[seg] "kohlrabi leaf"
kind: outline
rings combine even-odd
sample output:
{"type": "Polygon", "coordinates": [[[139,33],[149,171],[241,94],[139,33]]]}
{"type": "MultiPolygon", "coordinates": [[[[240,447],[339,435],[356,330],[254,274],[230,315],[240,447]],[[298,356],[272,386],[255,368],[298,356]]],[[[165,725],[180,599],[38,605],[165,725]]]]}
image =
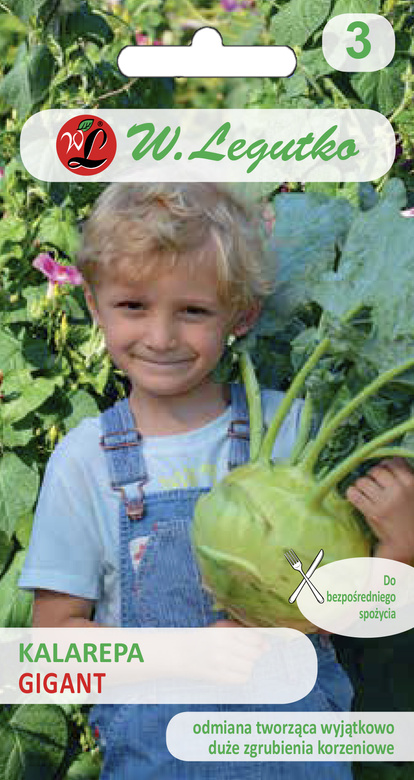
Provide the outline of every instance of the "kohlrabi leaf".
{"type": "MultiPolygon", "coordinates": [[[[403,183],[392,179],[379,196],[367,182],[359,187],[359,209],[340,198],[312,193],[287,193],[274,198],[275,219],[269,240],[275,267],[276,291],[266,306],[255,332],[255,342],[246,346],[252,353],[261,384],[286,389],[319,341],[326,336],[330,338],[330,348],[308,375],[302,395],[307,392],[313,403],[315,429],[383,371],[402,365],[414,356],[414,287],[412,281],[414,265],[414,218],[402,216],[401,211],[407,203],[403,183]]],[[[319,473],[329,471],[361,444],[380,432],[394,427],[412,415],[414,372],[412,368],[396,375],[342,424],[320,455],[315,469],[319,473]]]]}
{"type": "Polygon", "coordinates": [[[277,288],[275,295],[269,303],[275,322],[287,320],[298,306],[315,300],[315,286],[326,272],[334,271],[339,254],[339,249],[343,244],[357,211],[345,198],[331,197],[317,193],[294,193],[277,195],[274,200],[275,219],[273,231],[269,241],[269,254],[274,263],[277,288]]]}
{"type": "Polygon", "coordinates": [[[320,275],[316,274],[313,290],[313,299],[325,310],[340,318],[345,317],[350,311],[364,308],[369,309],[372,329],[369,337],[361,347],[360,360],[367,359],[378,372],[402,362],[414,354],[414,331],[413,322],[414,300],[413,272],[414,266],[414,219],[406,218],[401,215],[406,199],[403,183],[393,179],[384,190],[383,196],[375,206],[367,211],[358,213],[351,226],[345,243],[337,270],[320,275]]]}

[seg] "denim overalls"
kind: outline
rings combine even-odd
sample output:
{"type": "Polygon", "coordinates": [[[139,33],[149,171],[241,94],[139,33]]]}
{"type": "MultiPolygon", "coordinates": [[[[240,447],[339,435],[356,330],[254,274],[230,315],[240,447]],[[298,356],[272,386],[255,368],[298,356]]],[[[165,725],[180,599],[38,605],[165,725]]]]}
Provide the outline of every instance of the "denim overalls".
{"type": "MultiPolygon", "coordinates": [[[[205,488],[167,490],[144,497],[143,491],[146,475],[140,437],[127,399],[119,401],[101,415],[104,436],[100,440],[106,454],[112,487],[120,492],[120,572],[121,624],[126,627],[196,627],[215,622],[223,615],[212,609],[212,597],[202,588],[198,568],[192,552],[189,533],[196,501],[205,488]],[[138,537],[149,537],[142,559],[136,568],[132,565],[130,542],[138,537]]],[[[168,722],[176,713],[188,710],[205,711],[317,711],[350,710],[351,688],[348,679],[336,660],[332,645],[326,637],[314,635],[310,638],[316,649],[319,664],[318,679],[311,693],[302,700],[286,705],[125,705],[98,705],[93,708],[90,718],[92,729],[98,732],[105,758],[100,780],[352,780],[350,764],[342,762],[185,762],[175,759],[166,748],[165,735],[168,722]]],[[[249,456],[248,413],[243,385],[233,384],[231,388],[231,422],[228,433],[231,441],[229,464],[230,469],[247,461],[249,456]]]]}

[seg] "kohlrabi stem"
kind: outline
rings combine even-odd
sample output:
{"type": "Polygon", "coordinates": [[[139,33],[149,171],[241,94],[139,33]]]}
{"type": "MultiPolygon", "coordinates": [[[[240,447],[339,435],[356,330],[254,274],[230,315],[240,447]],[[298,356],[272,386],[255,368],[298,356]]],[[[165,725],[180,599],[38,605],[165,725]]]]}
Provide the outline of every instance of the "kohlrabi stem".
{"type": "Polygon", "coordinates": [[[330,345],[330,339],[325,337],[316,347],[311,355],[297,374],[279,406],[263,440],[260,450],[259,457],[269,462],[271,459],[274,442],[281,426],[293,402],[296,398],[302,388],[307,377],[319,360],[322,355],[327,351],[330,345]]]}
{"type": "Polygon", "coordinates": [[[412,359],[381,374],[362,390],[335,415],[328,424],[323,426],[313,442],[308,449],[305,457],[302,462],[301,466],[306,472],[311,473],[322,450],[341,423],[351,415],[353,411],[361,405],[368,398],[384,385],[390,381],[396,376],[414,366],[414,357],[412,359]]]}
{"type": "Polygon", "coordinates": [[[414,452],[406,447],[402,446],[396,446],[392,447],[385,447],[381,449],[376,450],[369,456],[373,459],[380,459],[397,457],[414,459],[414,452]]]}
{"type": "Polygon", "coordinates": [[[414,457],[414,452],[410,452],[408,449],[397,447],[386,450],[381,449],[384,445],[401,436],[407,432],[414,429],[414,417],[406,421],[376,437],[371,441],[360,447],[335,468],[325,477],[319,483],[309,497],[311,505],[320,504],[327,493],[352,471],[365,460],[374,457],[383,457],[385,454],[390,455],[398,450],[398,454],[404,453],[405,457],[414,457]]]}
{"type": "Polygon", "coordinates": [[[305,399],[304,405],[301,414],[299,429],[293,448],[288,460],[291,465],[295,465],[301,456],[306,445],[308,443],[312,422],[313,405],[310,393],[307,393],[305,399]]]}
{"type": "Polygon", "coordinates": [[[241,353],[239,362],[241,375],[246,392],[249,411],[250,433],[250,461],[252,462],[258,458],[263,434],[263,422],[260,387],[257,380],[252,361],[249,354],[245,351],[241,353]]]}

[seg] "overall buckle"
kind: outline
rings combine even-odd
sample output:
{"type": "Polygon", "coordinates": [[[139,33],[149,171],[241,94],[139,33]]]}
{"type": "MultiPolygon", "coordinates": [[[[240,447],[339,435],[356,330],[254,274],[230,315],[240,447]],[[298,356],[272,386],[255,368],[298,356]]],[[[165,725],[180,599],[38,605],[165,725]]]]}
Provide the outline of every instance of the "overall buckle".
{"type": "Polygon", "coordinates": [[[137,488],[138,494],[137,498],[129,499],[123,486],[117,487],[112,484],[111,486],[113,490],[120,492],[122,501],[124,502],[126,514],[131,521],[137,521],[143,518],[144,510],[144,496],[143,487],[148,480],[145,478],[137,483],[137,488]]]}
{"type": "Polygon", "coordinates": [[[100,437],[100,446],[105,450],[111,450],[128,447],[137,446],[140,442],[142,438],[140,432],[136,429],[123,429],[125,430],[111,432],[105,434],[100,437]],[[120,437],[130,433],[136,433],[136,440],[129,442],[122,442],[115,444],[110,444],[106,442],[111,437],[120,437]]]}
{"type": "Polygon", "coordinates": [[[250,438],[249,427],[249,421],[245,419],[237,419],[231,421],[228,430],[228,436],[232,438],[247,440],[251,439],[250,438]],[[238,431],[236,426],[243,426],[245,430],[243,431],[238,431]]]}

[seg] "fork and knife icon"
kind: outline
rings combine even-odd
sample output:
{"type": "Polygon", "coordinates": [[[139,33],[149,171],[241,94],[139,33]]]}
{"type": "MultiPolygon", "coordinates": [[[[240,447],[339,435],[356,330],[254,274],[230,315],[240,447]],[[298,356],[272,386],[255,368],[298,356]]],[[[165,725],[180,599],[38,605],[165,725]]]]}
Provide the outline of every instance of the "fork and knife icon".
{"type": "Polygon", "coordinates": [[[324,553],[323,548],[319,551],[306,573],[303,570],[302,563],[292,548],[284,553],[286,559],[292,568],[300,572],[303,579],[295,590],[288,599],[289,603],[293,603],[297,598],[303,587],[307,584],[310,588],[319,603],[324,603],[324,598],[311,581],[310,578],[316,569],[323,557],[324,553]]]}

